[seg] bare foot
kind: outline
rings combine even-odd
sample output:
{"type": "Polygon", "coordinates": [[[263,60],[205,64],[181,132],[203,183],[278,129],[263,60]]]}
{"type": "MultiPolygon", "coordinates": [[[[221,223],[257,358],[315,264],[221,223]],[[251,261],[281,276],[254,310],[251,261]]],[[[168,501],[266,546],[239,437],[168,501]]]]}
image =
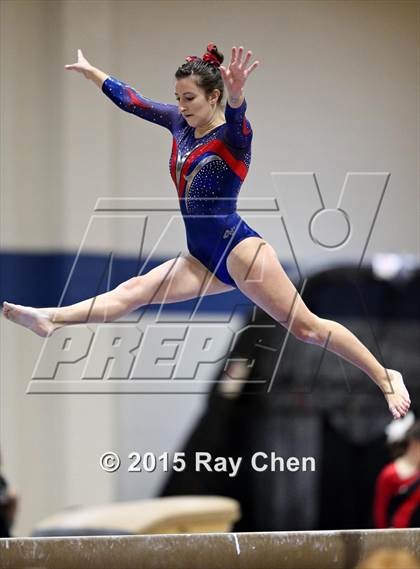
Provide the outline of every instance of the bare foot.
{"type": "Polygon", "coordinates": [[[41,309],[13,304],[4,301],[3,306],[3,314],[7,319],[25,327],[32,331],[38,335],[44,337],[50,336],[59,325],[53,323],[54,310],[46,308],[45,309],[41,309]]]}
{"type": "Polygon", "coordinates": [[[384,381],[381,388],[387,401],[389,409],[392,414],[394,419],[398,419],[404,417],[410,407],[411,402],[409,394],[405,386],[401,373],[395,370],[387,369],[386,371],[388,376],[384,381]]]}

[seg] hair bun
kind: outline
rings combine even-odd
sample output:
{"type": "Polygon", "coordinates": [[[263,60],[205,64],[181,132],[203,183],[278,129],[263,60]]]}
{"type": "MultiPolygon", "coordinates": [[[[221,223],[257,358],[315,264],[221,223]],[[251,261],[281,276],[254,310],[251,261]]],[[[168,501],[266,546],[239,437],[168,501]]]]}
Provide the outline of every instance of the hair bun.
{"type": "Polygon", "coordinates": [[[207,52],[203,55],[202,60],[216,67],[220,67],[221,63],[223,62],[224,58],[223,54],[218,51],[216,44],[210,42],[207,46],[207,52]]]}

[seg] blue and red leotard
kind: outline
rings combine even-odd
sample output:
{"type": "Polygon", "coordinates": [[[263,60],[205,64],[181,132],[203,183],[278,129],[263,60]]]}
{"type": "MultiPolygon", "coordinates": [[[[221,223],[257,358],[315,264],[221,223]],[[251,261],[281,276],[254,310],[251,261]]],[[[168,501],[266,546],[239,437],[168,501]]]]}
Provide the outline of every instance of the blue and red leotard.
{"type": "Polygon", "coordinates": [[[226,123],[218,126],[201,138],[195,138],[195,129],[188,124],[176,105],[158,103],[144,97],[128,85],[108,76],[102,86],[102,91],[119,107],[144,119],[167,128],[174,135],[169,167],[171,175],[177,189],[180,206],[186,230],[187,243],[189,252],[222,281],[236,288],[236,284],[227,270],[226,261],[230,252],[239,242],[248,237],[261,237],[236,213],[236,202],[242,184],[247,174],[251,157],[252,130],[245,116],[246,106],[245,99],[240,107],[235,109],[226,104],[225,115],[226,123]]]}

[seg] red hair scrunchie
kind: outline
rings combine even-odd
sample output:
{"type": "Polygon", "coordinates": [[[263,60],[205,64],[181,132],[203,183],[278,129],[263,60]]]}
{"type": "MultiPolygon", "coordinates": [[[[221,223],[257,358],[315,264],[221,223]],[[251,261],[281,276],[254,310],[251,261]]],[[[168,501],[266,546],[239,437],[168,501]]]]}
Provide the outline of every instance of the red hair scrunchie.
{"type": "Polygon", "coordinates": [[[203,55],[202,59],[207,62],[217,67],[221,66],[220,65],[220,63],[216,56],[215,56],[212,54],[207,52],[203,55]]]}
{"type": "MultiPolygon", "coordinates": [[[[215,49],[216,45],[212,43],[208,44],[206,53],[203,55],[201,59],[206,62],[216,67],[220,67],[221,64],[217,57],[211,53],[210,54],[211,50],[215,49]]],[[[199,56],[191,55],[190,55],[185,58],[187,62],[193,61],[200,58],[197,57],[199,56]]]]}

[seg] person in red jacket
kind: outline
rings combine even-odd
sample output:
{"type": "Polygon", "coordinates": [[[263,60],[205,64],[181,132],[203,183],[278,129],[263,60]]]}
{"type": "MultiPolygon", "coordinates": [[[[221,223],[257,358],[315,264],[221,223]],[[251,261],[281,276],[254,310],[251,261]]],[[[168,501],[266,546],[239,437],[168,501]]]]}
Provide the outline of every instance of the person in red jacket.
{"type": "Polygon", "coordinates": [[[374,505],[374,522],[376,528],[386,528],[390,527],[397,528],[418,527],[420,519],[420,421],[416,421],[407,431],[404,439],[405,449],[398,458],[383,468],[378,477],[376,483],[374,505]]]}

